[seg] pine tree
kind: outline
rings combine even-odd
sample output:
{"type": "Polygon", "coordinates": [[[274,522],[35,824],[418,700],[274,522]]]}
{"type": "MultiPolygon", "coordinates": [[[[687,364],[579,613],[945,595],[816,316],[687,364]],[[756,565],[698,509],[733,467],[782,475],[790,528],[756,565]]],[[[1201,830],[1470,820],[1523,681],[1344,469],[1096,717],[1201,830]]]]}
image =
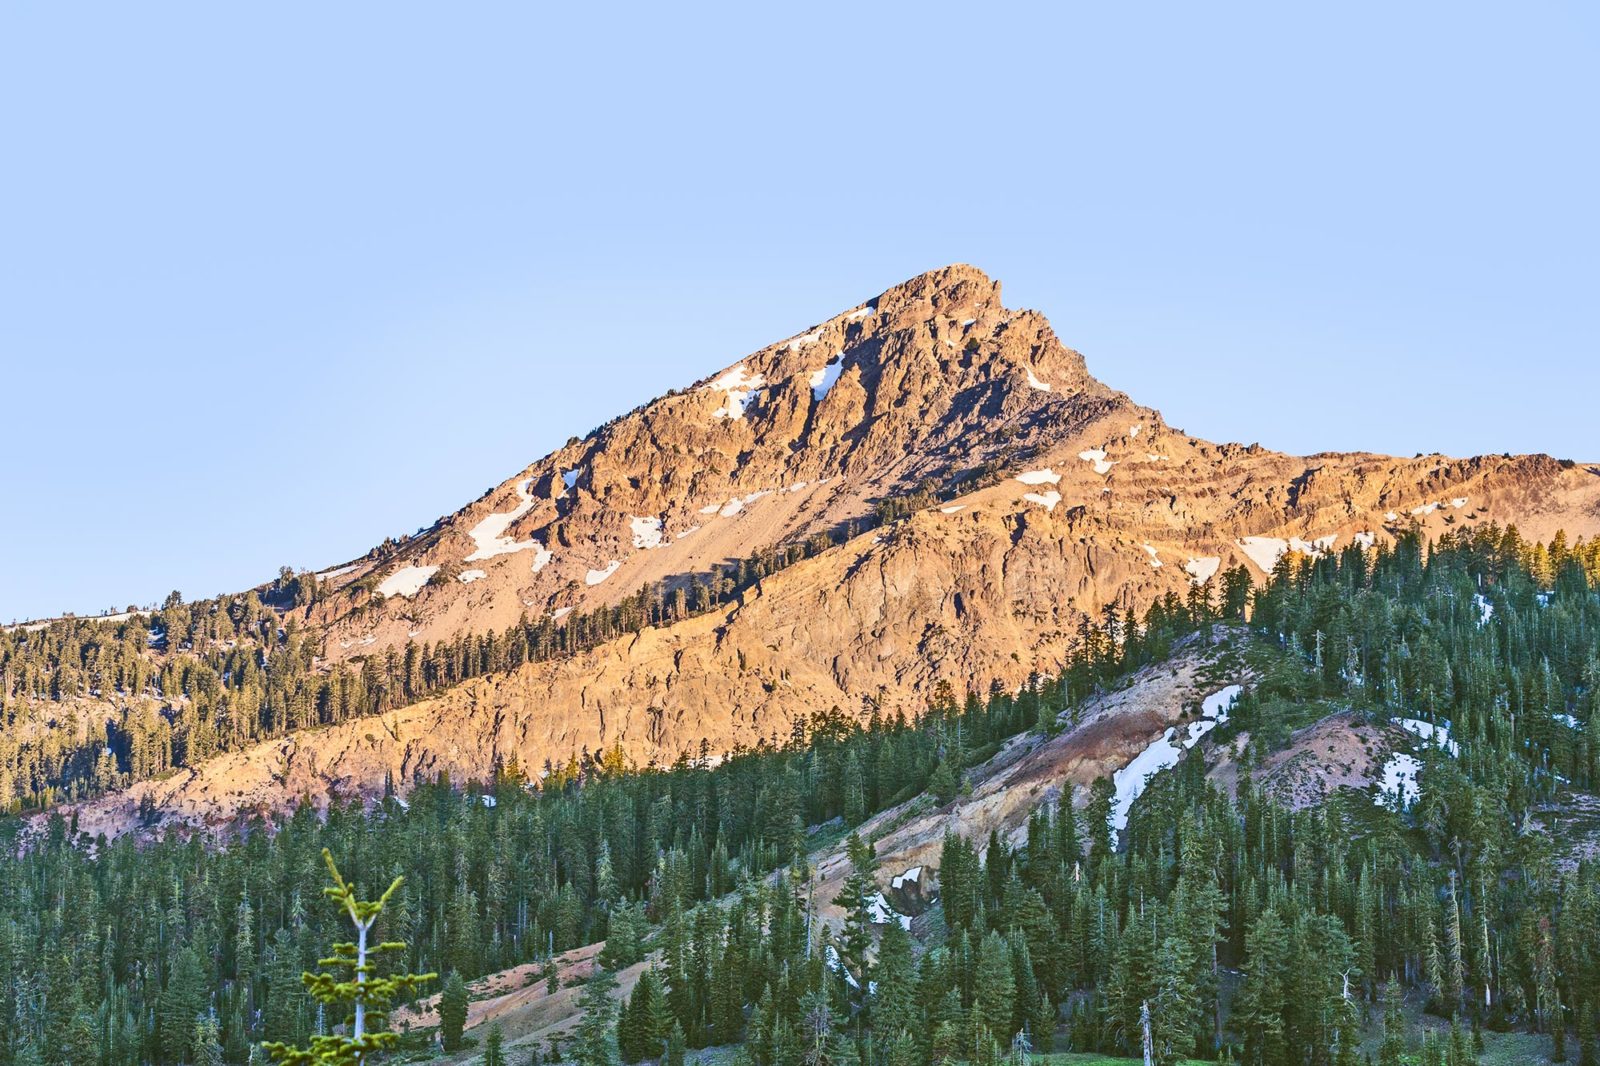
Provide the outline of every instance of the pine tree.
{"type": "Polygon", "coordinates": [[[952,766],[948,757],[939,760],[928,782],[928,788],[941,804],[951,802],[960,790],[960,781],[958,773],[952,766]]]}
{"type": "Polygon", "coordinates": [[[101,1049],[99,1037],[95,1029],[94,1019],[81,1006],[73,1015],[68,1028],[65,1052],[63,1062],[67,1064],[94,1063],[99,1061],[101,1049]]]}
{"type": "Polygon", "coordinates": [[[266,968],[267,992],[264,1008],[263,1034],[268,1041],[289,1043],[297,1041],[303,1034],[301,1030],[301,1009],[305,996],[303,983],[297,973],[297,956],[290,932],[285,928],[279,928],[274,934],[266,968]]]}
{"type": "Polygon", "coordinates": [[[185,945],[177,954],[166,990],[162,993],[160,1015],[162,1053],[171,1063],[189,1063],[193,1046],[197,1019],[206,1011],[207,982],[198,953],[192,945],[185,945]]]}
{"type": "Polygon", "coordinates": [[[207,1013],[196,1021],[192,1041],[194,1066],[224,1066],[224,1049],[220,1039],[219,1027],[214,1015],[207,1013]]]}
{"type": "Polygon", "coordinates": [[[611,993],[617,988],[614,974],[604,969],[597,969],[586,984],[580,1002],[582,1014],[572,1049],[572,1060],[579,1066],[616,1066],[619,1060],[615,1028],[617,1009],[611,993]]]}
{"type": "Polygon", "coordinates": [[[1377,1066],[1403,1066],[1406,1049],[1408,1028],[1405,1017],[1401,991],[1392,981],[1385,985],[1383,992],[1384,1010],[1382,1035],[1377,1058],[1377,1066]]]}
{"type": "Polygon", "coordinates": [[[979,1026],[987,1030],[991,1037],[1008,1045],[1017,1028],[1013,1023],[1015,1011],[1015,982],[1009,949],[998,933],[990,932],[983,940],[980,946],[974,980],[973,1005],[973,1020],[975,1029],[979,1026]]]}
{"type": "Polygon", "coordinates": [[[468,996],[466,984],[458,972],[452,971],[447,977],[438,1002],[441,1041],[445,1051],[455,1051],[461,1047],[468,1006],[468,996]]]}
{"type": "Polygon", "coordinates": [[[873,998],[871,1014],[874,1033],[881,1045],[887,1046],[903,1035],[909,1038],[917,1029],[917,990],[911,954],[911,938],[896,921],[885,926],[880,938],[878,959],[874,967],[876,989],[873,998]]]}
{"type": "Polygon", "coordinates": [[[1113,831],[1111,825],[1111,818],[1115,788],[1113,781],[1108,777],[1098,779],[1091,785],[1089,798],[1085,810],[1085,819],[1090,841],[1089,857],[1092,864],[1097,866],[1105,861],[1112,852],[1114,845],[1113,831]]]}
{"type": "Polygon", "coordinates": [[[686,1043],[684,1032],[679,1022],[673,1021],[667,1041],[665,1053],[662,1062],[662,1066],[684,1066],[686,1043]]]}
{"type": "Polygon", "coordinates": [[[646,970],[640,977],[631,995],[621,1008],[617,1029],[618,1048],[622,1063],[630,1063],[661,1057],[671,1020],[658,979],[652,971],[646,970]]]}
{"type": "Polygon", "coordinates": [[[834,1035],[833,1012],[826,987],[818,985],[806,993],[800,1003],[798,1043],[799,1061],[808,1066],[831,1066],[834,1035]]]}
{"type": "Polygon", "coordinates": [[[854,976],[858,995],[867,987],[867,955],[872,945],[871,908],[878,891],[875,880],[877,865],[873,845],[862,841],[858,835],[852,834],[847,842],[847,852],[851,865],[851,871],[833,902],[845,910],[844,923],[839,942],[840,963],[846,972],[854,976]]]}
{"type": "Polygon", "coordinates": [[[485,1050],[482,1066],[507,1066],[507,1061],[503,1048],[503,1035],[502,1028],[499,1022],[494,1022],[490,1026],[485,1039],[485,1050]]]}
{"type": "Polygon", "coordinates": [[[1191,1055],[1195,1049],[1194,1033],[1203,1014],[1193,981],[1194,960],[1188,943],[1182,936],[1172,935],[1163,940],[1156,957],[1154,996],[1149,1000],[1151,1012],[1153,1049],[1157,1066],[1169,1066],[1191,1055]]]}
{"type": "Polygon", "coordinates": [[[1245,959],[1246,979],[1236,1003],[1236,1025],[1245,1035],[1246,1061],[1265,1063],[1283,1062],[1286,1055],[1286,1026],[1284,1012],[1288,999],[1289,976],[1293,963],[1288,933],[1276,911],[1269,908],[1261,913],[1247,934],[1245,959]]]}
{"type": "Polygon", "coordinates": [[[282,1066],[358,1066],[397,1044],[399,1035],[381,1030],[390,1004],[399,996],[413,994],[422,983],[436,978],[434,974],[377,975],[377,960],[383,955],[407,950],[404,942],[369,943],[369,935],[388,901],[403,883],[398,877],[376,901],[360,901],[356,886],[344,881],[328,849],[321,852],[333,886],[324,888],[324,895],[334,902],[356,931],[357,941],[333,943],[330,957],[319,960],[320,965],[336,972],[303,973],[302,982],[312,998],[325,1007],[351,1003],[353,1013],[344,1020],[349,1035],[321,1034],[312,1037],[308,1051],[273,1042],[262,1045],[270,1057],[282,1066]]]}

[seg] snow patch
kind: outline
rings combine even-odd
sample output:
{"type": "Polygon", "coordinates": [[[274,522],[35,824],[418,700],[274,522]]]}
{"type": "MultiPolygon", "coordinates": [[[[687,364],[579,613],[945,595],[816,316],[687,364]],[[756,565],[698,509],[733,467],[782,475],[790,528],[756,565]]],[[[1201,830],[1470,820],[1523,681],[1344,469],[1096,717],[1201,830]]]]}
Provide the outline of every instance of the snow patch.
{"type": "Polygon", "coordinates": [[[1193,584],[1204,584],[1219,570],[1221,561],[1220,557],[1197,557],[1189,560],[1184,567],[1185,571],[1190,574],[1193,584]]]}
{"type": "Polygon", "coordinates": [[[1354,534],[1353,539],[1358,546],[1364,549],[1370,549],[1374,547],[1376,543],[1376,533],[1369,531],[1362,531],[1354,534]]]}
{"type": "Polygon", "coordinates": [[[1450,738],[1448,724],[1438,725],[1417,719],[1405,718],[1394,720],[1403,729],[1422,739],[1430,746],[1446,751],[1453,757],[1459,757],[1459,745],[1450,738]]]}
{"type": "Polygon", "coordinates": [[[647,550],[660,547],[663,543],[662,520],[658,517],[644,517],[630,516],[630,527],[632,535],[632,543],[635,548],[647,550]]]}
{"type": "Polygon", "coordinates": [[[1474,603],[1479,612],[1479,625],[1485,625],[1492,619],[1494,612],[1494,606],[1482,593],[1474,595],[1474,603]]]}
{"type": "Polygon", "coordinates": [[[1047,392],[1052,391],[1052,386],[1038,378],[1033,370],[1030,366],[1026,371],[1028,385],[1033,389],[1047,392]]]}
{"type": "Polygon", "coordinates": [[[823,333],[820,326],[804,334],[797,335],[781,345],[782,350],[795,351],[804,346],[818,341],[823,333]]]}
{"type": "Polygon", "coordinates": [[[856,321],[866,317],[875,312],[875,305],[869,304],[848,313],[843,317],[848,321],[856,321]]]}
{"type": "Polygon", "coordinates": [[[420,591],[438,570],[438,566],[417,566],[413,565],[400,568],[392,573],[377,586],[377,592],[386,597],[397,596],[412,597],[420,591]]]}
{"type": "Polygon", "coordinates": [[[848,970],[843,964],[836,949],[832,944],[827,944],[825,952],[825,962],[829,969],[839,973],[850,987],[859,990],[860,986],[859,981],[848,970]]]}
{"type": "Polygon", "coordinates": [[[1374,800],[1379,806],[1386,806],[1391,799],[1397,802],[1399,810],[1408,807],[1420,797],[1420,789],[1416,779],[1422,765],[1414,756],[1404,753],[1393,753],[1383,765],[1379,794],[1374,800]]]}
{"type": "Polygon", "coordinates": [[[1135,424],[1130,429],[1128,435],[1130,439],[1136,439],[1142,430],[1142,424],[1135,424]]]}
{"type": "Polygon", "coordinates": [[[876,924],[886,924],[892,921],[897,921],[903,929],[909,931],[911,924],[911,917],[899,914],[893,910],[883,893],[879,892],[868,900],[868,913],[870,921],[876,924]]]}
{"type": "Polygon", "coordinates": [[[1092,463],[1096,474],[1106,475],[1117,461],[1110,461],[1106,459],[1106,453],[1104,449],[1090,449],[1079,453],[1079,458],[1084,461],[1092,463]]]}
{"type": "Polygon", "coordinates": [[[751,375],[742,363],[726,372],[707,386],[708,390],[724,392],[725,396],[724,404],[712,413],[713,419],[742,419],[747,406],[753,399],[756,393],[765,383],[764,376],[758,373],[751,375]]]}
{"type": "Polygon", "coordinates": [[[1436,511],[1439,505],[1436,501],[1411,509],[1410,514],[1417,516],[1425,516],[1431,514],[1436,511]]]}
{"type": "Polygon", "coordinates": [[[822,368],[813,372],[810,376],[809,382],[815,402],[821,402],[829,392],[840,376],[844,367],[844,360],[841,352],[837,354],[822,368]]]}
{"type": "Polygon", "coordinates": [[[919,885],[923,867],[915,866],[894,877],[891,882],[891,888],[900,889],[907,883],[919,883],[919,885]]]}
{"type": "Polygon", "coordinates": [[[1242,685],[1229,685],[1202,700],[1202,714],[1207,718],[1215,718],[1219,723],[1226,722],[1230,711],[1242,692],[1242,685]]]}
{"type": "Polygon", "coordinates": [[[573,607],[569,606],[556,609],[552,612],[551,617],[554,620],[561,620],[573,611],[573,607]]]}
{"type": "Polygon", "coordinates": [[[702,527],[698,524],[695,524],[681,531],[676,534],[676,539],[682,539],[697,531],[702,527]]]}
{"type": "Polygon", "coordinates": [[[604,581],[614,574],[620,566],[620,561],[612,560],[603,570],[589,569],[586,575],[586,583],[592,587],[604,581]]]}
{"type": "Polygon", "coordinates": [[[1230,685],[1202,701],[1202,720],[1187,724],[1180,732],[1179,726],[1170,727],[1127,765],[1113,775],[1115,793],[1110,820],[1114,835],[1125,829],[1132,804],[1145,789],[1150,779],[1161,771],[1177,764],[1183,751],[1190,748],[1209,732],[1227,720],[1228,711],[1243,689],[1238,685],[1230,685]]]}
{"type": "Polygon", "coordinates": [[[518,542],[506,535],[507,529],[516,521],[528,513],[536,503],[529,490],[534,479],[529,478],[515,486],[520,502],[513,510],[489,515],[468,531],[468,537],[475,543],[475,550],[465,557],[465,561],[478,561],[539,547],[541,542],[533,539],[518,542]]]}
{"type": "Polygon", "coordinates": [[[1271,573],[1279,558],[1288,548],[1288,542],[1282,538],[1259,537],[1244,537],[1238,543],[1245,555],[1260,569],[1266,573],[1271,573]]]}
{"type": "Polygon", "coordinates": [[[1149,555],[1152,568],[1161,568],[1163,565],[1158,556],[1157,551],[1154,547],[1148,544],[1144,544],[1143,548],[1149,555]]]}
{"type": "Polygon", "coordinates": [[[1062,497],[1058,491],[1052,489],[1042,493],[1025,493],[1023,497],[1024,500],[1042,505],[1047,511],[1051,511],[1061,501],[1062,497]]]}
{"type": "Polygon", "coordinates": [[[966,505],[958,504],[939,508],[942,514],[954,514],[964,509],[966,505]]]}
{"type": "Polygon", "coordinates": [[[1573,729],[1582,729],[1582,723],[1575,717],[1569,714],[1562,713],[1552,714],[1552,719],[1573,729]]]}
{"type": "Polygon", "coordinates": [[[1399,516],[1396,512],[1391,510],[1385,512],[1384,517],[1385,521],[1393,523],[1398,520],[1399,516]]]}
{"type": "Polygon", "coordinates": [[[1456,497],[1449,500],[1450,508],[1457,509],[1465,508],[1469,501],[1469,497],[1456,497]]]}
{"type": "Polygon", "coordinates": [[[1040,470],[1028,471],[1016,476],[1015,480],[1025,485],[1058,484],[1061,477],[1048,467],[1040,470]]]}
{"type": "Polygon", "coordinates": [[[468,584],[486,577],[485,571],[477,569],[471,569],[461,572],[458,576],[458,580],[463,583],[468,584]]]}
{"type": "Polygon", "coordinates": [[[1287,542],[1287,550],[1307,555],[1314,558],[1320,558],[1334,546],[1338,538],[1336,534],[1319,537],[1309,541],[1296,537],[1289,538],[1287,542]]]}
{"type": "Polygon", "coordinates": [[[579,469],[572,469],[561,473],[561,479],[564,489],[554,494],[558,497],[575,486],[580,475],[579,469]]]}

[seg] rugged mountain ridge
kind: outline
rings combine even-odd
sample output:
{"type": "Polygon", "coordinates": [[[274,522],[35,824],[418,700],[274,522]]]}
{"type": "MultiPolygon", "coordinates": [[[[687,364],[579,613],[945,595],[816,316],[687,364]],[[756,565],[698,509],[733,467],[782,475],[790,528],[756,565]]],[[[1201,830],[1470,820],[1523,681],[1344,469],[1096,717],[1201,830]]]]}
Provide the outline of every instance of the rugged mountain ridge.
{"type": "Polygon", "coordinates": [[[795,720],[834,706],[852,714],[918,710],[941,681],[961,690],[1016,685],[1062,665],[1080,618],[1117,598],[1136,607],[1243,562],[1260,578],[1283,550],[1322,551],[1378,542],[1415,523],[1433,534],[1479,522],[1517,523],[1528,536],[1593,536],[1600,528],[1600,470],[1542,456],[1398,459],[1363,453],[1296,457],[1190,437],[1096,380],[1037,313],[1005,309],[998,285],[972,267],[955,266],[925,274],[567,444],[411,541],[323,575],[337,594],[321,598],[305,620],[323,634],[326,661],[349,660],[419,643],[617,602],[649,584],[664,593],[758,549],[868,523],[883,500],[915,500],[909,512],[772,575],[719,609],[616,639],[563,660],[528,664],[394,712],[260,745],[78,807],[81,828],[115,833],[135,825],[141,803],[161,808],[172,822],[217,825],[244,810],[279,810],[303,797],[373,795],[448,771],[454,780],[483,778],[511,759],[530,769],[619,745],[638,764],[786,736],[795,720]]]}
{"type": "Polygon", "coordinates": [[[533,464],[391,554],[328,575],[342,587],[374,578],[388,597],[353,615],[332,603],[318,620],[331,627],[330,656],[369,655],[371,648],[508,625],[522,616],[586,609],[630,595],[643,584],[676,582],[767,545],[803,538],[870,515],[875,501],[906,494],[923,482],[942,484],[985,463],[1037,449],[1102,410],[1134,410],[1129,400],[1089,377],[1081,355],[1062,346],[1042,315],[1005,309],[998,284],[971,267],[954,266],[920,276],[607,424],[533,464]]]}

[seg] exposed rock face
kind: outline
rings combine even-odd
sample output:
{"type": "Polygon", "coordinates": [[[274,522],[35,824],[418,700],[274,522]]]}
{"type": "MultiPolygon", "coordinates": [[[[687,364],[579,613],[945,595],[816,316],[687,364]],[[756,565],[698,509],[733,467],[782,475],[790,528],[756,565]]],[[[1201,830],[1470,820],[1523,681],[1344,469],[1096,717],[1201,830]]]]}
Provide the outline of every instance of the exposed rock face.
{"type": "Polygon", "coordinates": [[[483,777],[512,756],[528,769],[619,744],[640,764],[787,735],[794,720],[828,708],[916,712],[937,682],[980,691],[1060,668],[1080,617],[1119,596],[1136,606],[1242,561],[1260,578],[1282,550],[1330,550],[1382,540],[1415,521],[1433,535],[1483,521],[1514,522],[1530,537],[1600,533],[1600,471],[1540,456],[1400,459],[1368,454],[1290,455],[1193,439],[1094,379],[1039,314],[1004,309],[997,284],[972,267],[954,266],[924,275],[571,442],[383,559],[371,558],[331,579],[336,586],[375,585],[390,595],[333,596],[307,620],[326,631],[325,657],[350,658],[622,599],[648,583],[670,588],[713,566],[868,515],[878,501],[930,484],[955,495],[775,574],[727,609],[615,641],[564,661],[532,664],[390,714],[264,745],[82,807],[84,829],[125,829],[146,793],[178,819],[215,823],[244,808],[399,788],[446,770],[457,780],[483,777]],[[961,479],[989,463],[990,477],[961,479]]]}
{"type": "Polygon", "coordinates": [[[391,645],[507,626],[519,618],[618,601],[649,582],[671,584],[762,547],[810,535],[871,513],[875,500],[903,494],[927,480],[939,483],[989,461],[1042,448],[1102,411],[1135,411],[1127,399],[1089,378],[1081,356],[1061,345],[1041,315],[1004,309],[998,285],[971,267],[954,266],[914,279],[794,337],[756,352],[716,375],[628,414],[537,462],[409,544],[397,555],[338,576],[341,586],[375,576],[391,595],[375,609],[343,615],[345,600],[315,619],[329,626],[328,655],[339,659],[391,645]],[[459,577],[416,589],[421,580],[454,570],[459,577]]]}

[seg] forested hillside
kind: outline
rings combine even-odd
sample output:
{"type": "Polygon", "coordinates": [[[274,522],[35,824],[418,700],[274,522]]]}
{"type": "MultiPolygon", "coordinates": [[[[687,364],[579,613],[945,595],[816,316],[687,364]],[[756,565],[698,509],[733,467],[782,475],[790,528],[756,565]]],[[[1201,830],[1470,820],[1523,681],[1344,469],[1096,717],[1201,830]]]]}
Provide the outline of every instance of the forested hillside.
{"type": "MultiPolygon", "coordinates": [[[[0,812],[27,810],[91,796],[206,762],[218,753],[241,750],[258,741],[383,713],[447,690],[468,679],[504,673],[526,663],[561,658],[642,628],[691,617],[727,603],[760,579],[833,545],[834,538],[822,533],[806,541],[769,548],[693,577],[670,591],[657,584],[613,604],[562,618],[524,619],[500,632],[462,633],[447,642],[414,641],[352,662],[323,657],[324,635],[301,621],[315,608],[329,608],[346,617],[381,601],[372,579],[335,590],[322,587],[314,574],[285,571],[272,584],[241,595],[187,603],[174,592],[158,611],[132,612],[112,620],[65,618],[43,625],[0,630],[0,812]]],[[[876,524],[875,516],[838,530],[844,539],[876,524]]]]}
{"type": "MultiPolygon", "coordinates": [[[[1224,599],[1166,597],[1134,624],[1115,613],[1082,630],[1069,670],[1015,693],[940,696],[917,721],[819,717],[782,747],[737,752],[727,761],[638,770],[618,752],[538,778],[514,766],[463,791],[446,780],[379,804],[300,813],[214,847],[173,834],[151,846],[81,839],[58,817],[32,838],[10,820],[0,867],[0,1063],[246,1062],[259,1040],[300,1042],[337,1021],[318,1011],[297,978],[345,934],[321,897],[324,846],[365,886],[407,878],[379,923],[382,937],[410,945],[394,967],[470,978],[604,938],[607,970],[653,960],[615,1026],[583,1026],[563,1048],[514,1046],[517,1057],[564,1051],[589,1064],[732,1044],[760,1066],[852,1061],[918,1066],[950,1059],[992,1060],[1022,1046],[1138,1054],[1147,1028],[1157,1062],[1222,1054],[1258,1063],[1397,1061],[1469,1061],[1486,1032],[1544,1033],[1573,1058],[1592,1056],[1600,983],[1600,890],[1582,838],[1564,828],[1559,812],[1583,799],[1600,774],[1600,574],[1591,548],[1524,544],[1512,530],[1482,529],[1439,540],[1281,560],[1270,584],[1252,593],[1244,571],[1224,576],[1224,599]],[[965,768],[981,766],[1008,735],[1069,728],[1081,703],[1141,665],[1162,660],[1183,634],[1222,623],[1223,654],[1247,665],[1252,680],[1224,723],[1142,793],[1122,833],[1111,829],[1112,782],[1036,812],[1022,840],[947,838],[937,872],[937,905],[913,922],[886,917],[870,840],[854,841],[841,928],[815,921],[807,854],[883,809],[956,800],[965,768]],[[1251,770],[1317,718],[1351,710],[1375,724],[1406,717],[1448,732],[1449,744],[1416,744],[1415,794],[1348,790],[1317,806],[1296,810],[1253,781],[1251,770]],[[1207,781],[1207,759],[1243,750],[1236,791],[1207,781]],[[1457,1033],[1419,1043],[1414,1016],[1423,1005],[1457,1033]]],[[[403,1053],[428,1058],[427,1034],[414,1034],[403,1053]]]]}

